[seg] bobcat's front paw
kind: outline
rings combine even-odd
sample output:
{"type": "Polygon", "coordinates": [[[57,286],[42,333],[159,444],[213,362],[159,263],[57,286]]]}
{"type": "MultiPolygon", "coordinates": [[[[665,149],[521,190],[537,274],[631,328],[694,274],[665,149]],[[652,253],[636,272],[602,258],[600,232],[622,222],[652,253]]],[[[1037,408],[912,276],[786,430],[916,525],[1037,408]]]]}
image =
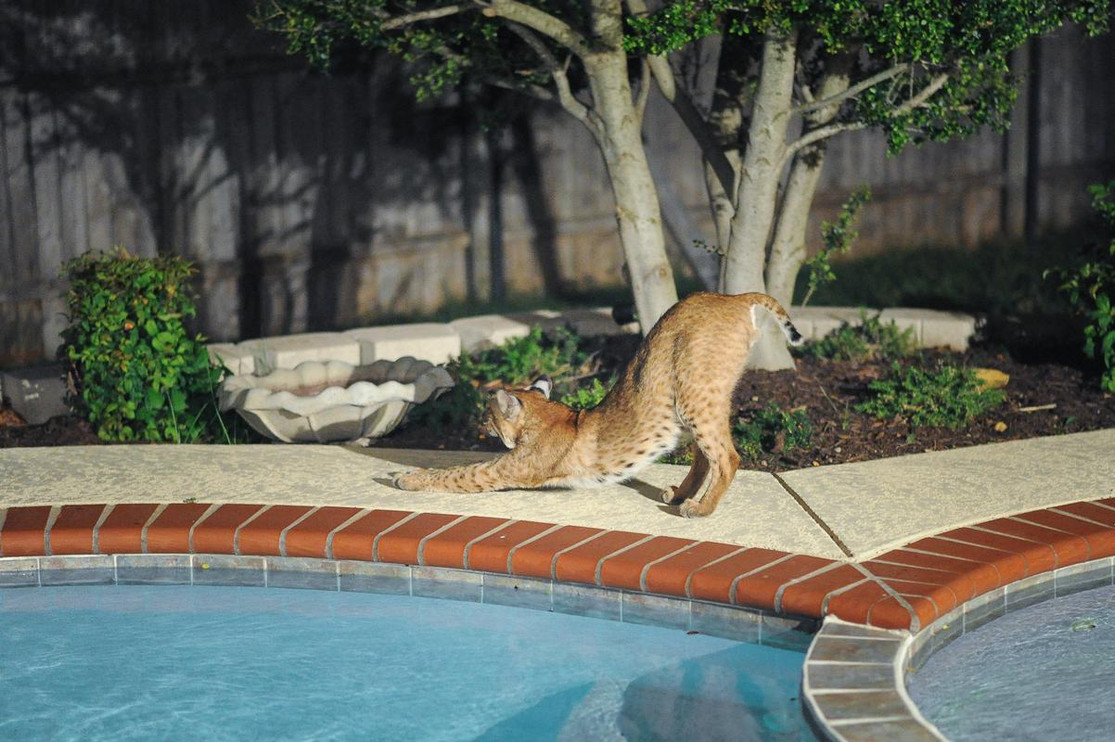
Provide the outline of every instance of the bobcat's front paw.
{"type": "Polygon", "coordinates": [[[411,491],[421,489],[421,486],[418,480],[418,472],[400,472],[392,475],[392,485],[398,489],[411,491]]]}

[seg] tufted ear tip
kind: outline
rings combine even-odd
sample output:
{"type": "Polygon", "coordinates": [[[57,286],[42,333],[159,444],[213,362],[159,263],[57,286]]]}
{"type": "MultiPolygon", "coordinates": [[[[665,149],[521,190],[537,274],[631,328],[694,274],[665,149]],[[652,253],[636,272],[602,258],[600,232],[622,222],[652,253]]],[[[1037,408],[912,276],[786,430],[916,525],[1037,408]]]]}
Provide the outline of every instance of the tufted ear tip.
{"type": "Polygon", "coordinates": [[[500,413],[508,419],[513,420],[518,416],[522,408],[522,403],[514,395],[510,394],[504,390],[496,390],[495,397],[496,404],[500,413]]]}
{"type": "Polygon", "coordinates": [[[549,399],[552,389],[552,381],[547,377],[543,376],[536,380],[529,388],[533,390],[537,390],[541,392],[545,398],[549,399]]]}

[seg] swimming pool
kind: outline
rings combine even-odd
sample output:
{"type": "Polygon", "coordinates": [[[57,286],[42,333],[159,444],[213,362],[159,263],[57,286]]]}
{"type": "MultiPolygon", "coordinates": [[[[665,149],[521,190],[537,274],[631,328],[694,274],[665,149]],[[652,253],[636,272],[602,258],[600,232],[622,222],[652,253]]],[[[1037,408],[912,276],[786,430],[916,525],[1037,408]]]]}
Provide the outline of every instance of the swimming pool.
{"type": "Polygon", "coordinates": [[[1040,739],[1045,740],[1110,740],[1115,704],[1110,688],[1115,684],[1115,588],[1108,585],[1018,609],[960,637],[930,657],[922,668],[910,676],[909,689],[921,712],[952,740],[1040,739]]]}
{"type": "Polygon", "coordinates": [[[0,739],[143,740],[156,738],[313,740],[495,740],[722,739],[813,740],[798,700],[802,655],[795,651],[738,642],[690,632],[511,607],[394,595],[227,587],[123,585],[0,589],[0,622],[5,627],[0,649],[0,739]]]}

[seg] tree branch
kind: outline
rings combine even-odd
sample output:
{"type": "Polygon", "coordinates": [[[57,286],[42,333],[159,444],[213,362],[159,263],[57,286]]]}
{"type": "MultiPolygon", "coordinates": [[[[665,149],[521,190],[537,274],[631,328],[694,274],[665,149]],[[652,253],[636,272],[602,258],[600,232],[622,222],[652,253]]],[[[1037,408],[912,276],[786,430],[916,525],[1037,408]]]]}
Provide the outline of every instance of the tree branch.
{"type": "Polygon", "coordinates": [[[516,0],[491,0],[491,3],[481,5],[483,15],[490,17],[496,17],[521,24],[555,41],[579,56],[589,51],[589,45],[586,39],[569,25],[550,14],[516,0]]]}
{"type": "Polygon", "coordinates": [[[394,30],[401,27],[428,20],[434,20],[452,15],[468,10],[474,9],[474,6],[458,5],[450,5],[416,12],[407,15],[395,17],[382,23],[380,28],[385,31],[394,30]]]}
{"type": "MultiPolygon", "coordinates": [[[[782,160],[783,165],[799,151],[805,147],[843,132],[865,129],[870,124],[860,121],[834,123],[820,127],[806,133],[794,142],[786,147],[782,160]]],[[[915,108],[924,106],[927,100],[944,86],[950,77],[950,73],[942,73],[936,77],[917,94],[891,111],[888,115],[892,117],[906,113],[915,108]]]]}
{"type": "MultiPolygon", "coordinates": [[[[597,117],[586,105],[576,98],[570,87],[567,75],[567,69],[570,58],[567,58],[565,65],[560,64],[545,43],[529,28],[517,22],[502,18],[504,25],[527,44],[542,60],[554,82],[558,100],[564,109],[579,120],[595,134],[599,134],[599,123],[597,117]]],[[[552,100],[554,96],[547,91],[548,99],[552,100]]]]}
{"type": "Polygon", "coordinates": [[[649,98],[649,93],[651,86],[651,72],[648,60],[644,59],[640,67],[639,88],[634,106],[640,125],[644,118],[646,108],[649,98]]]}
{"type": "Polygon", "coordinates": [[[710,166],[726,192],[733,193],[737,173],[714,136],[708,124],[688,94],[676,85],[672,70],[664,57],[648,57],[648,63],[660,90],[665,98],[673,107],[700,148],[703,156],[710,166]]]}
{"type": "Polygon", "coordinates": [[[500,88],[524,94],[539,100],[548,101],[553,101],[555,97],[554,93],[548,89],[539,85],[531,84],[523,84],[511,78],[489,75],[484,75],[480,79],[487,84],[500,88]]]}
{"type": "Polygon", "coordinates": [[[910,65],[906,63],[901,63],[865,79],[842,92],[819,101],[813,101],[794,109],[793,113],[802,114],[828,107],[842,102],[881,82],[888,80],[908,70],[910,65]]]}

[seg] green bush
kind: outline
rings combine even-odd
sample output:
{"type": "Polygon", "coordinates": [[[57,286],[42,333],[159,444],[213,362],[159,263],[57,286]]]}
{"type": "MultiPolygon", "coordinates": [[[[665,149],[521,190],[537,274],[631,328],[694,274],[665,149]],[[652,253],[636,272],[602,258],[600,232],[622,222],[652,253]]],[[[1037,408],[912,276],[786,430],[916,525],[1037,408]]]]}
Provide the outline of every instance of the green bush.
{"type": "Polygon", "coordinates": [[[812,425],[805,410],[784,411],[775,405],[771,404],[752,415],[750,420],[738,419],[733,427],[733,434],[738,448],[743,455],[752,460],[758,460],[766,453],[783,453],[809,446],[812,438],[812,425]]]}
{"type": "Polygon", "coordinates": [[[598,406],[615,384],[617,378],[613,375],[606,384],[602,383],[598,377],[594,377],[589,385],[576,387],[573,391],[562,396],[559,401],[576,410],[589,409],[598,406]]]}
{"type": "Polygon", "coordinates": [[[541,375],[555,378],[568,374],[580,368],[588,358],[579,348],[579,340],[576,334],[565,328],[556,328],[547,337],[539,326],[534,326],[526,336],[509,340],[498,347],[468,355],[462,355],[456,365],[461,378],[486,382],[499,382],[508,386],[525,386],[541,375]]]}
{"type": "Polygon", "coordinates": [[[119,248],[111,253],[86,253],[67,262],[62,268],[71,285],[66,297],[69,310],[69,325],[64,331],[61,352],[70,365],[74,391],[69,403],[93,424],[100,438],[107,441],[195,441],[229,437],[215,400],[215,391],[224,370],[211,364],[202,336],[189,334],[182,320],[197,314],[187,283],[195,271],[190,262],[180,257],[138,258],[119,248]]]}
{"type": "Polygon", "coordinates": [[[902,416],[914,427],[922,426],[959,428],[967,424],[975,417],[1001,404],[1005,399],[1005,394],[999,389],[984,389],[974,371],[946,363],[938,367],[936,371],[922,369],[914,365],[903,366],[895,361],[888,377],[871,382],[869,386],[872,396],[869,400],[856,406],[857,410],[884,419],[902,416]]]}
{"type": "MultiPolygon", "coordinates": [[[[579,336],[564,328],[558,328],[547,335],[536,325],[525,337],[509,339],[500,346],[470,354],[464,354],[447,364],[447,368],[458,382],[451,391],[414,409],[409,416],[409,424],[430,427],[437,435],[453,429],[461,430],[476,426],[483,412],[485,403],[481,389],[496,386],[526,386],[542,375],[555,378],[555,391],[575,395],[579,393],[572,384],[559,378],[582,372],[591,359],[590,354],[582,350],[579,336]]],[[[590,400],[595,392],[590,387],[583,399],[590,400]]]]}
{"type": "MultiPolygon", "coordinates": [[[[1061,277],[1060,290],[1067,295],[1075,309],[1086,317],[1087,323],[1084,332],[1084,351],[1089,357],[1099,360],[1102,366],[1101,385],[1106,391],[1115,392],[1115,237],[1107,245],[1098,242],[1075,269],[1060,268],[1047,271],[1046,276],[1052,274],[1061,277]]],[[[1115,181],[1106,184],[1094,185],[1089,188],[1093,199],[1093,207],[1109,227],[1115,227],[1115,181]]]]}
{"type": "Polygon", "coordinates": [[[909,356],[914,352],[916,344],[913,335],[913,327],[901,331],[893,321],[885,324],[880,321],[879,314],[870,317],[865,310],[861,310],[861,319],[858,325],[845,323],[820,340],[806,344],[803,349],[804,354],[827,359],[857,362],[876,359],[892,360],[909,356]]]}

